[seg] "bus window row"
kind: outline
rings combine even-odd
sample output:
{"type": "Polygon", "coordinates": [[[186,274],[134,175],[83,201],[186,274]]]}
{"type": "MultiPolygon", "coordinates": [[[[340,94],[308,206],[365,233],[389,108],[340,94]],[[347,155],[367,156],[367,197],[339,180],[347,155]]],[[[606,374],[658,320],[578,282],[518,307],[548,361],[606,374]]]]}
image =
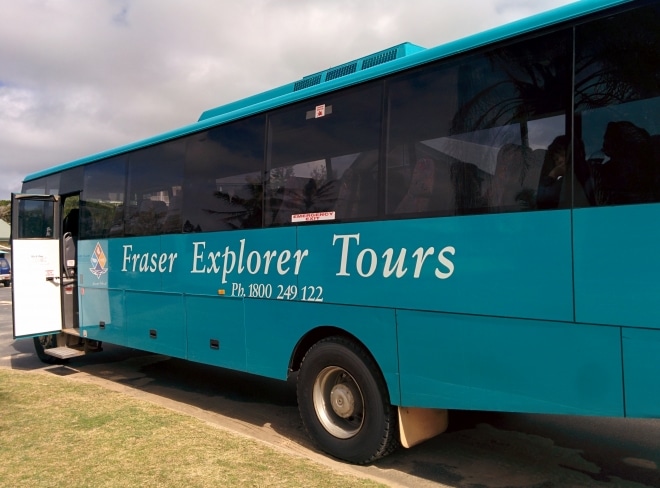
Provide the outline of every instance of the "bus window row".
{"type": "MultiPolygon", "coordinates": [[[[652,202],[660,202],[660,86],[656,74],[660,59],[659,6],[638,7],[616,17],[596,20],[436,62],[302,102],[68,171],[81,189],[80,237],[93,238],[244,229],[295,224],[301,215],[323,212],[336,221],[477,214],[652,202]]],[[[72,192],[77,186],[64,174],[25,184],[28,191],[72,192]]]]}

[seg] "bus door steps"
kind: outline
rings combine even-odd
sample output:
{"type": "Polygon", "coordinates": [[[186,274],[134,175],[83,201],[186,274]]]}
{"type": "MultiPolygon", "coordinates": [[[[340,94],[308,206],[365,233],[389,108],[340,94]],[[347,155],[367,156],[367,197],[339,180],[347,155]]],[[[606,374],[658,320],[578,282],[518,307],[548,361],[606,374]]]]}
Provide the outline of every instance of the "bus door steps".
{"type": "Polygon", "coordinates": [[[46,349],[45,348],[44,353],[62,360],[85,355],[84,351],[63,346],[64,347],[58,347],[46,349]]]}
{"type": "Polygon", "coordinates": [[[44,353],[62,360],[68,359],[85,355],[88,351],[81,339],[80,328],[64,328],[61,332],[71,339],[64,341],[67,345],[46,349],[45,348],[44,353]]]}

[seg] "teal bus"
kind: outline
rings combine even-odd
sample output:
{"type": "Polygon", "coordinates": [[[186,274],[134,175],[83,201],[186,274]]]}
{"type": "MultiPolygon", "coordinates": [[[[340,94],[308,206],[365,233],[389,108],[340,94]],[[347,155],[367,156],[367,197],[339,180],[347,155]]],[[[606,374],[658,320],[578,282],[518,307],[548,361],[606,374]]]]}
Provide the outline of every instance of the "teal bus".
{"type": "Polygon", "coordinates": [[[282,380],[295,374],[301,422],[320,450],[353,463],[369,463],[401,446],[410,447],[445,430],[451,409],[625,417],[657,417],[660,413],[660,230],[654,223],[660,218],[660,1],[583,0],[428,50],[405,43],[306,77],[290,84],[204,112],[197,122],[173,131],[29,175],[12,201],[14,337],[32,338],[42,361],[64,361],[114,344],[282,380]]]}

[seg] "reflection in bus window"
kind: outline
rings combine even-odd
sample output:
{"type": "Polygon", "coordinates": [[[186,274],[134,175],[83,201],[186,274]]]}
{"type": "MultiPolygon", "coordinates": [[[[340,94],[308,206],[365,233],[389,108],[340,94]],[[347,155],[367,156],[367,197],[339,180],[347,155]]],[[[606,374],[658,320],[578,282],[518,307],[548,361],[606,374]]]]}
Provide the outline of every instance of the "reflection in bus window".
{"type": "Polygon", "coordinates": [[[576,81],[575,85],[576,111],[576,127],[585,143],[587,182],[587,202],[583,205],[612,205],[660,201],[660,89],[657,76],[657,67],[660,61],[660,33],[657,28],[660,17],[660,6],[650,6],[622,14],[616,19],[607,18],[579,27],[576,32],[576,81]]]}
{"type": "Polygon", "coordinates": [[[81,239],[100,238],[123,235],[123,220],[116,222],[117,211],[123,208],[126,176],[126,156],[118,156],[113,158],[97,163],[86,168],[84,175],[83,192],[81,196],[79,222],[81,239]]]}
{"type": "Polygon", "coordinates": [[[186,155],[183,218],[183,232],[195,232],[255,228],[262,227],[262,170],[264,158],[264,133],[265,121],[264,117],[258,116],[215,128],[189,136],[186,155]]]}
{"type": "MultiPolygon", "coordinates": [[[[437,215],[447,215],[524,210],[536,208],[536,196],[546,149],[555,138],[566,133],[565,114],[568,105],[567,88],[570,84],[569,42],[567,32],[560,32],[523,43],[458,60],[455,64],[424,67],[393,80],[388,96],[390,115],[387,167],[387,214],[403,215],[422,212],[437,215]]],[[[568,194],[561,204],[566,207],[571,201],[568,194]]]]}
{"type": "Polygon", "coordinates": [[[380,132],[380,114],[381,92],[380,85],[373,85],[295,105],[277,112],[270,117],[269,136],[269,174],[265,221],[266,225],[280,225],[291,223],[294,215],[322,212],[334,212],[334,218],[341,220],[354,220],[377,216],[378,168],[378,152],[380,132]],[[324,107],[320,113],[316,112],[317,107],[324,107]]]}
{"type": "Polygon", "coordinates": [[[180,209],[176,205],[181,196],[181,190],[183,182],[183,171],[185,140],[175,140],[164,144],[152,146],[132,154],[129,158],[127,207],[125,211],[125,234],[134,236],[145,235],[154,235],[171,232],[181,232],[181,222],[180,209]]]}

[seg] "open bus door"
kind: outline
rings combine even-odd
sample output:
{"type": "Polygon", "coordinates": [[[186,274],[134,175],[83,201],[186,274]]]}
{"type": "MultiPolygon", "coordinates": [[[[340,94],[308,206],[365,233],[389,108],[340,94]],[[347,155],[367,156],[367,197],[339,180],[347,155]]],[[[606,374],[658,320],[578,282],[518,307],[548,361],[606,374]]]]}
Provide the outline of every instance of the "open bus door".
{"type": "Polygon", "coordinates": [[[53,195],[12,194],[12,235],[11,239],[13,276],[13,338],[34,337],[38,357],[45,362],[55,362],[84,354],[85,341],[80,338],[74,315],[71,311],[72,295],[75,291],[75,250],[71,251],[70,234],[62,234],[60,197],[53,195]]]}

